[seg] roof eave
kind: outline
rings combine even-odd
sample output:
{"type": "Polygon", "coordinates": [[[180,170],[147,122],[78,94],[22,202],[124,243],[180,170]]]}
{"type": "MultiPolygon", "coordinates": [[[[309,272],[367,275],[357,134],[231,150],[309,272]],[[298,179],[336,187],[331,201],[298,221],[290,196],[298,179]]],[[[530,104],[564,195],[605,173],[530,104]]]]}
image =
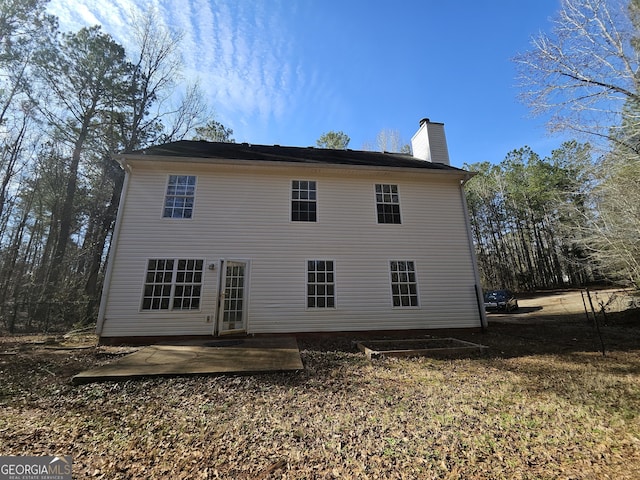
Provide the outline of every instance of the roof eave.
{"type": "Polygon", "coordinates": [[[130,168],[130,162],[192,163],[197,164],[256,167],[270,165],[284,167],[315,168],[328,168],[348,170],[357,170],[423,173],[442,175],[456,175],[466,182],[474,173],[454,167],[446,166],[446,168],[424,168],[400,166],[378,165],[365,165],[323,162],[303,161],[298,162],[292,161],[262,160],[243,160],[224,158],[202,157],[194,157],[159,155],[138,154],[119,154],[114,157],[123,168],[130,168]]]}

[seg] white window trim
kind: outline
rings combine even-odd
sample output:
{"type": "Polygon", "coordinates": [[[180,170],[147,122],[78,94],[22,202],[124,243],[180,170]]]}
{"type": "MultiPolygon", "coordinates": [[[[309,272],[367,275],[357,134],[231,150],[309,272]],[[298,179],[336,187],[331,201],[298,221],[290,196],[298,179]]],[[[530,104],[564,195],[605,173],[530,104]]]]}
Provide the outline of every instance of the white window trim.
{"type": "Polygon", "coordinates": [[[215,262],[216,268],[218,272],[216,283],[216,296],[214,322],[214,335],[218,335],[221,321],[220,317],[223,307],[219,295],[225,288],[223,281],[226,273],[222,270],[226,268],[228,262],[234,262],[245,263],[246,267],[245,272],[245,292],[243,319],[244,329],[231,330],[226,332],[230,334],[234,332],[249,332],[249,328],[250,318],[249,314],[251,294],[250,290],[251,286],[250,278],[251,272],[251,260],[246,258],[232,258],[222,258],[215,262]]]}
{"type": "Polygon", "coordinates": [[[403,310],[416,310],[421,309],[420,293],[419,276],[417,263],[415,260],[407,259],[402,259],[392,258],[387,260],[387,266],[389,278],[389,282],[390,302],[392,309],[403,310]],[[394,299],[392,275],[391,262],[412,262],[414,267],[417,305],[403,306],[401,305],[395,306],[393,300],[394,299]]]}
{"type": "Polygon", "coordinates": [[[289,194],[289,212],[288,219],[290,224],[294,224],[298,225],[303,224],[316,224],[320,222],[319,195],[319,183],[317,180],[294,178],[290,178],[288,184],[289,194]],[[294,220],[292,219],[293,211],[293,201],[295,201],[293,197],[293,181],[300,181],[315,182],[315,187],[316,197],[315,201],[316,209],[316,221],[306,221],[294,220]]]}
{"type": "Polygon", "coordinates": [[[337,310],[338,306],[337,283],[337,269],[336,260],[329,258],[307,258],[305,261],[305,275],[303,284],[304,286],[304,302],[306,311],[320,312],[337,310]],[[308,278],[309,270],[308,265],[310,261],[328,261],[333,262],[333,307],[308,307],[308,286],[309,285],[308,278]]]}
{"type": "Polygon", "coordinates": [[[377,225],[385,225],[397,227],[404,225],[405,219],[402,207],[402,203],[400,191],[400,185],[396,183],[373,183],[373,198],[374,202],[373,207],[374,217],[377,225]],[[399,212],[400,216],[400,223],[382,223],[378,221],[378,203],[377,198],[376,185],[389,185],[397,187],[398,203],[399,212]]]}
{"type": "Polygon", "coordinates": [[[186,173],[169,173],[166,177],[165,185],[163,194],[162,199],[162,204],[160,212],[160,216],[161,220],[166,221],[171,221],[186,222],[194,220],[196,213],[196,201],[199,182],[198,174],[186,173]],[[171,176],[192,176],[196,178],[196,181],[194,189],[192,214],[190,218],[178,217],[168,217],[164,216],[165,205],[167,197],[167,193],[171,176]]]}
{"type": "Polygon", "coordinates": [[[146,314],[171,314],[175,315],[181,313],[199,313],[203,311],[203,299],[204,297],[207,266],[206,259],[202,258],[184,258],[184,256],[164,256],[158,255],[151,257],[147,257],[144,262],[142,281],[142,285],[139,297],[139,313],[146,314]],[[200,260],[203,262],[200,300],[198,309],[173,309],[173,303],[175,296],[175,292],[177,272],[177,264],[179,260],[200,260]],[[143,309],[143,305],[145,294],[146,278],[148,271],[149,260],[174,260],[174,266],[171,281],[171,288],[169,300],[169,309],[143,309]]]}

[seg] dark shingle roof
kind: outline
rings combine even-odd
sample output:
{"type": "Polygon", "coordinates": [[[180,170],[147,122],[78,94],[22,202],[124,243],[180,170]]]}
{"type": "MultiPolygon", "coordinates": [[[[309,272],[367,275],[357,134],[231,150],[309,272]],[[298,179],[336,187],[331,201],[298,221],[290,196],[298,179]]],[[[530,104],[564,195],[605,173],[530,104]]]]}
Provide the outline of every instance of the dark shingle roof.
{"type": "Polygon", "coordinates": [[[406,154],[350,150],[338,150],[308,147],[303,147],[255,145],[244,143],[224,143],[182,140],[139,150],[125,156],[133,155],[152,156],[248,161],[281,162],[296,163],[380,167],[423,169],[466,173],[465,171],[451,166],[421,160],[406,154]]]}

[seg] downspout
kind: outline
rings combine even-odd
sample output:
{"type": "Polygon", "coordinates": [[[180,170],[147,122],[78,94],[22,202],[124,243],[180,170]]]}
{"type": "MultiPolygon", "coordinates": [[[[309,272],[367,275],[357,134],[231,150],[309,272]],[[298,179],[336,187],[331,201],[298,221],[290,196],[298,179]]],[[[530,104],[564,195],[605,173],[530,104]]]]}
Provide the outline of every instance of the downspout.
{"type": "Polygon", "coordinates": [[[116,218],[107,260],[100,304],[96,326],[96,333],[99,337],[102,332],[105,320],[105,316],[112,275],[114,262],[116,255],[121,228],[123,214],[126,197],[128,192],[131,169],[123,160],[121,165],[125,172],[125,176],[116,218]]]}
{"type": "Polygon", "coordinates": [[[471,230],[470,221],[464,186],[475,174],[467,173],[464,178],[460,181],[460,192],[464,216],[468,242],[472,264],[473,271],[475,279],[475,286],[474,284],[481,329],[484,331],[488,324],[486,313],[484,306],[482,289],[480,283],[480,278],[476,255],[471,230]]]}

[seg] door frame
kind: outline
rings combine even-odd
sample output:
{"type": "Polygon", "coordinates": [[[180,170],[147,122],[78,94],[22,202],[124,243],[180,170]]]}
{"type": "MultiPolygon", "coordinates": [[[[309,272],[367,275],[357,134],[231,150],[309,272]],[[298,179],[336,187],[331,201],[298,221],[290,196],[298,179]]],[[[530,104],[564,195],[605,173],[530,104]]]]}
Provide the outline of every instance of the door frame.
{"type": "Polygon", "coordinates": [[[218,260],[220,266],[215,295],[216,300],[212,335],[219,336],[247,333],[248,329],[248,315],[250,284],[250,267],[251,263],[249,259],[241,258],[222,258],[218,260]],[[237,263],[244,264],[244,273],[242,311],[242,328],[230,330],[223,330],[224,306],[227,272],[227,266],[231,263],[237,263]]]}

